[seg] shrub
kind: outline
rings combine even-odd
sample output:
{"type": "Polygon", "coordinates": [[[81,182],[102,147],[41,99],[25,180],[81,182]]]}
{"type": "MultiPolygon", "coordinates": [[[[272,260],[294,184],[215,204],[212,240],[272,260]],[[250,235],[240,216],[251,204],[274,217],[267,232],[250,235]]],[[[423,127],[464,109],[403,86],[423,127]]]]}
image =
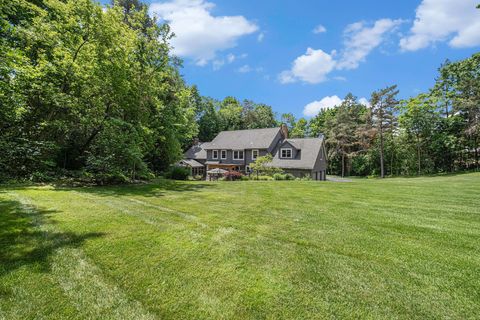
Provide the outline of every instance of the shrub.
{"type": "Polygon", "coordinates": [[[239,172],[235,171],[230,171],[225,173],[224,172],[224,176],[225,180],[231,180],[229,181],[239,180],[241,179],[243,175],[239,172]]]}
{"type": "Polygon", "coordinates": [[[295,176],[289,173],[285,174],[285,180],[295,180],[295,176]]]}
{"type": "Polygon", "coordinates": [[[243,175],[240,180],[245,181],[251,180],[252,179],[248,176],[243,175]]]}
{"type": "Polygon", "coordinates": [[[34,182],[41,182],[39,183],[46,182],[50,182],[54,181],[57,177],[53,173],[49,172],[44,172],[36,171],[32,173],[30,177],[30,180],[34,182]]]}
{"type": "Polygon", "coordinates": [[[116,172],[112,173],[99,173],[93,174],[93,180],[96,184],[100,185],[104,185],[121,184],[126,183],[130,180],[123,173],[119,172],[116,172]]]}
{"type": "Polygon", "coordinates": [[[274,178],[270,176],[260,175],[262,176],[253,176],[253,180],[265,181],[269,181],[274,180],[274,178]]]}
{"type": "Polygon", "coordinates": [[[179,180],[187,180],[188,176],[190,175],[190,171],[187,168],[179,166],[173,166],[169,168],[169,170],[165,173],[164,177],[168,179],[179,180]]]}
{"type": "Polygon", "coordinates": [[[295,176],[291,175],[293,174],[288,173],[286,174],[276,173],[273,175],[273,179],[276,180],[295,180],[295,176]]]}
{"type": "Polygon", "coordinates": [[[276,180],[286,180],[286,175],[284,174],[279,173],[275,173],[273,176],[273,179],[276,180]]]}
{"type": "Polygon", "coordinates": [[[300,180],[305,181],[311,181],[312,179],[310,175],[309,174],[305,174],[304,177],[300,178],[300,180]]]}

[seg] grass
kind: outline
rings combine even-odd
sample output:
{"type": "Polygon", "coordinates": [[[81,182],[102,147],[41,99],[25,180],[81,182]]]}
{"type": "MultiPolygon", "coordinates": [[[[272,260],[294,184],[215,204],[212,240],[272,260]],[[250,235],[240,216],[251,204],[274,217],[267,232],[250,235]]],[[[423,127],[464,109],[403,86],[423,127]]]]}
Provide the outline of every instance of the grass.
{"type": "Polygon", "coordinates": [[[407,179],[357,180],[347,183],[303,181],[233,182],[176,182],[161,180],[155,183],[137,186],[72,188],[49,186],[0,186],[0,319],[287,319],[332,318],[463,319],[479,317],[480,303],[480,173],[464,175],[407,179]]]}

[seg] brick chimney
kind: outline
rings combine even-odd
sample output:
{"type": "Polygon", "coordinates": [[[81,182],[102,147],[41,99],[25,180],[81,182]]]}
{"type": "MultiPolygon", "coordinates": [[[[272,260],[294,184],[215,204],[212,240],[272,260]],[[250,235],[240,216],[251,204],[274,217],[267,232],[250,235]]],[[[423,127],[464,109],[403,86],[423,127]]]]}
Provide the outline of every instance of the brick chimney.
{"type": "Polygon", "coordinates": [[[282,132],[282,134],[284,138],[284,139],[288,139],[288,128],[286,124],[284,123],[282,123],[280,128],[282,132]]]}

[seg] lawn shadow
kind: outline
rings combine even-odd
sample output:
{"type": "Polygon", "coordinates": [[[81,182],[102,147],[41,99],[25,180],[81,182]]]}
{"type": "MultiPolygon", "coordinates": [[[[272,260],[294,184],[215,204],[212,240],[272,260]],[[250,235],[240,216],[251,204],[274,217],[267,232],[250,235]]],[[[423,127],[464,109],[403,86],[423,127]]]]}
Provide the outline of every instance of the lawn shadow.
{"type": "Polygon", "coordinates": [[[0,279],[7,274],[25,266],[30,266],[35,268],[39,272],[49,272],[50,268],[49,257],[58,249],[65,247],[80,247],[88,239],[102,237],[103,233],[87,233],[81,234],[70,232],[50,231],[46,229],[41,229],[41,225],[51,225],[55,224],[51,217],[52,214],[58,212],[53,210],[29,209],[16,200],[0,201],[0,279]]]}
{"type": "Polygon", "coordinates": [[[199,181],[180,181],[165,179],[158,179],[151,182],[139,184],[130,184],[110,186],[92,186],[76,187],[60,185],[54,185],[55,190],[59,190],[83,192],[101,196],[135,196],[137,195],[145,197],[159,197],[164,195],[169,192],[196,192],[206,188],[216,187],[215,183],[211,183],[199,181]]]}

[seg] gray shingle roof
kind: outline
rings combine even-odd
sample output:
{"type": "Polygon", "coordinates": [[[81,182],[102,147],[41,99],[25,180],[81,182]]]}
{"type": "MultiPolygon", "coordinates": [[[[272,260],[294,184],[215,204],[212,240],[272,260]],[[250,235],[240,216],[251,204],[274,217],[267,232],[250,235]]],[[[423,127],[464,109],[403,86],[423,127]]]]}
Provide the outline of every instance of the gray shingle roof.
{"type": "Polygon", "coordinates": [[[195,160],[191,159],[184,159],[179,162],[189,166],[193,168],[197,168],[204,167],[204,165],[195,160]]]}
{"type": "Polygon", "coordinates": [[[207,158],[207,156],[206,152],[204,148],[207,143],[203,143],[201,142],[195,145],[194,145],[187,150],[184,154],[184,158],[187,159],[196,159],[203,160],[207,158]]]}
{"type": "Polygon", "coordinates": [[[218,134],[213,141],[204,146],[205,149],[267,149],[269,147],[280,130],[277,126],[276,128],[256,129],[229,131],[223,131],[218,134]]]}
{"type": "Polygon", "coordinates": [[[299,156],[293,159],[280,159],[280,148],[277,148],[273,157],[273,161],[270,165],[274,167],[282,168],[287,169],[305,169],[312,170],[314,166],[322,146],[323,140],[322,138],[306,138],[302,139],[287,139],[287,141],[298,149],[301,150],[299,156]]]}

